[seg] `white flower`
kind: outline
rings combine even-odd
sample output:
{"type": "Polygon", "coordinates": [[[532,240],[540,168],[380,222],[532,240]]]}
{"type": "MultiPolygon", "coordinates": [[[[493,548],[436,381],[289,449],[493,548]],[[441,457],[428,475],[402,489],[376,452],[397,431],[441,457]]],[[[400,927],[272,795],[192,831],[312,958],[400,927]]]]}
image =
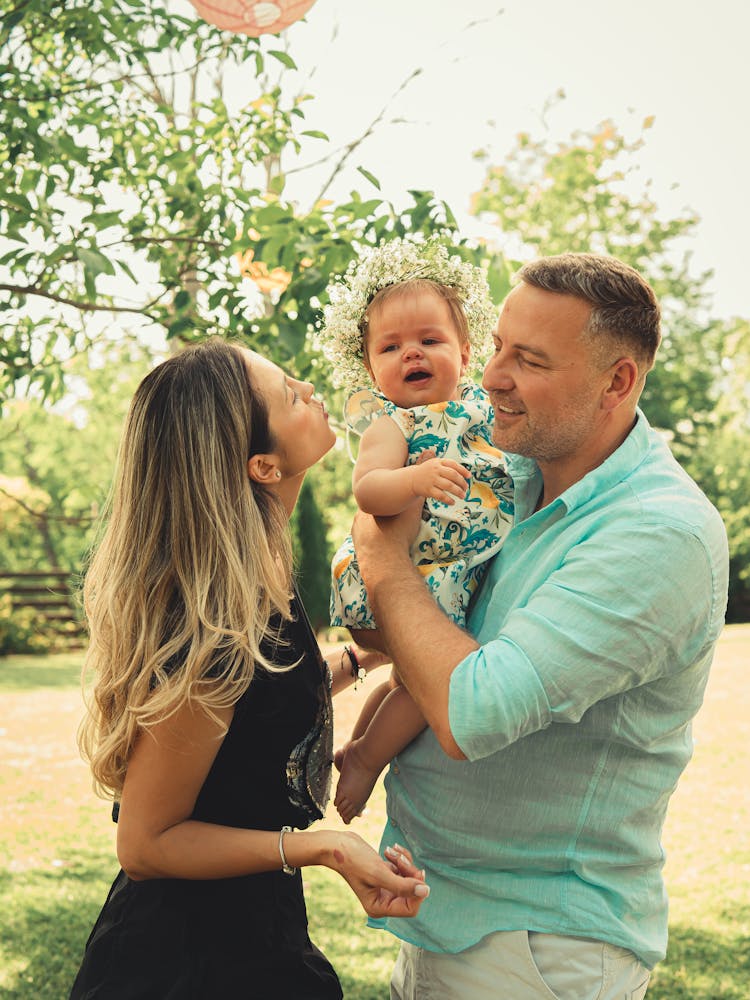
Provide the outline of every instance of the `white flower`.
{"type": "Polygon", "coordinates": [[[324,307],[324,323],[315,338],[315,343],[332,365],[334,385],[352,388],[372,384],[364,364],[363,340],[360,325],[370,301],[383,287],[419,278],[427,279],[456,289],[467,320],[472,351],[472,368],[480,367],[491,346],[492,336],[497,320],[497,307],[492,303],[484,269],[465,261],[436,238],[418,242],[396,238],[377,246],[364,249],[359,258],[350,264],[345,274],[328,286],[329,304],[324,307]]]}

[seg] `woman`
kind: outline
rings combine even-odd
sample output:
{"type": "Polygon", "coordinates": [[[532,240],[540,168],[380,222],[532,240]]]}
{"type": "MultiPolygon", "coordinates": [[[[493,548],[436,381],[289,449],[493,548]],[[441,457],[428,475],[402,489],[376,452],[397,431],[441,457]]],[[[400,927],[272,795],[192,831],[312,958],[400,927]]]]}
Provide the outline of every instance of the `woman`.
{"type": "MultiPolygon", "coordinates": [[[[293,591],[288,521],[306,471],[330,449],[335,437],[310,384],[295,380],[255,353],[215,340],[186,350],[155,368],[137,388],[126,424],[106,532],[88,570],[84,594],[91,638],[86,665],[95,675],[94,701],[81,729],[81,745],[99,789],[116,798],[119,873],[90,937],[70,998],[166,999],[243,997],[338,998],[342,994],[334,969],[308,938],[300,868],[314,863],[330,867],[345,878],[369,915],[412,916],[429,891],[408,857],[389,849],[389,864],[353,833],[304,829],[323,814],[330,785],[331,739],[330,695],[353,681],[356,655],[335,657],[332,672],[322,659],[303,609],[293,591]]],[[[363,669],[379,662],[363,657],[363,669]]]]}

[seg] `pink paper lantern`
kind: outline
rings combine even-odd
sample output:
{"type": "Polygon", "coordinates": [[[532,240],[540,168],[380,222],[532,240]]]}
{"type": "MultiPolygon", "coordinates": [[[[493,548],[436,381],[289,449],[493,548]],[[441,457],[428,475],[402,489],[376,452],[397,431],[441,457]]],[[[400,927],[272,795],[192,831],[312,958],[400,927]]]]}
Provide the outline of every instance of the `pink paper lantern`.
{"type": "Polygon", "coordinates": [[[317,0],[190,0],[202,19],[222,29],[256,37],[265,33],[275,34],[286,28],[303,16],[317,0]]]}

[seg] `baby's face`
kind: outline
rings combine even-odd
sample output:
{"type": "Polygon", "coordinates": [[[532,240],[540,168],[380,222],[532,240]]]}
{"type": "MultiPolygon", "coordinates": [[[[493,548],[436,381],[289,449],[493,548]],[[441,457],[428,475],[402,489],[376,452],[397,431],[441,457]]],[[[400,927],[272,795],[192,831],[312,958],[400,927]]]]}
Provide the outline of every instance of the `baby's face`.
{"type": "Polygon", "coordinates": [[[458,384],[466,369],[469,356],[469,344],[462,344],[446,301],[430,289],[422,289],[408,294],[387,299],[370,319],[366,343],[368,368],[378,390],[396,405],[403,408],[440,402],[457,398],[458,384]]]}

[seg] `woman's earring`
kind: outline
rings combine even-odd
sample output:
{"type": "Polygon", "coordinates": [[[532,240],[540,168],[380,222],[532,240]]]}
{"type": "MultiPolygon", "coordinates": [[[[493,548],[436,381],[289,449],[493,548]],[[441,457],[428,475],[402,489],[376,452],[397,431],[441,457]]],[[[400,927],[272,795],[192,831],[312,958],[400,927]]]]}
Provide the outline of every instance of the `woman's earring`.
{"type": "Polygon", "coordinates": [[[275,469],[275,476],[277,479],[281,479],[282,473],[281,475],[281,471],[277,469],[276,471],[275,469]]]}

